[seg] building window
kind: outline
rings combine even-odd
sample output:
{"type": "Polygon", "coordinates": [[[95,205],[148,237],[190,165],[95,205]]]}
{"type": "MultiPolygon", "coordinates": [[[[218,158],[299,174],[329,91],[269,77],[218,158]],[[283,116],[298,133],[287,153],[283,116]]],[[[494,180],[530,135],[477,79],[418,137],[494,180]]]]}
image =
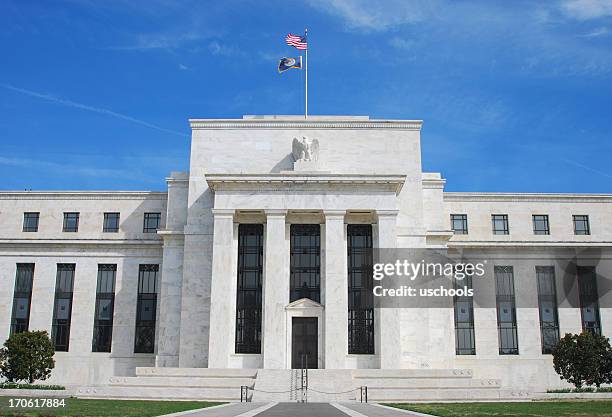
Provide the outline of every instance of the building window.
{"type": "Polygon", "coordinates": [[[494,270],[496,289],[496,300],[499,344],[499,355],[514,354],[518,354],[518,343],[515,299],[513,266],[495,266],[494,270]]]}
{"type": "Polygon", "coordinates": [[[113,327],[114,299],[115,284],[117,267],[117,264],[99,264],[98,269],[94,322],[92,346],[92,352],[111,352],[112,331],[113,327]]]}
{"type": "Polygon", "coordinates": [[[15,283],[13,300],[13,304],[11,324],[10,335],[28,331],[29,327],[29,322],[33,280],[34,268],[34,264],[30,263],[19,263],[17,266],[15,283]]]}
{"type": "Polygon", "coordinates": [[[71,319],[73,295],[73,291],[75,272],[75,264],[57,264],[57,270],[55,296],[52,326],[52,338],[56,351],[69,351],[69,344],[71,319]]]}
{"type": "Polygon", "coordinates": [[[589,215],[573,215],[574,231],[575,235],[590,235],[589,215]]]}
{"type": "Polygon", "coordinates": [[[549,223],[549,219],[548,215],[533,215],[533,229],[535,235],[549,235],[550,233],[549,223]]]}
{"type": "Polygon", "coordinates": [[[509,235],[509,228],[508,215],[502,214],[492,214],[492,226],[493,234],[498,235],[509,235]]]}
{"type": "Polygon", "coordinates": [[[588,331],[594,334],[601,334],[601,324],[600,320],[598,288],[597,287],[595,267],[581,267],[577,267],[577,272],[579,287],[579,293],[583,331],[588,331]]]}
{"type": "Polygon", "coordinates": [[[154,264],[152,265],[140,265],[139,272],[135,338],[135,353],[153,353],[154,351],[157,299],[157,277],[159,270],[159,265],[154,264]]]}
{"type": "Polygon", "coordinates": [[[559,326],[555,279],[554,266],[536,266],[536,271],[538,294],[538,302],[540,321],[542,348],[542,354],[551,354],[559,339],[559,326]]]}
{"type": "Polygon", "coordinates": [[[263,245],[263,224],[240,224],[238,232],[238,255],[236,321],[235,352],[244,354],[248,353],[257,354],[261,353],[262,304],[263,245]]]}
{"type": "Polygon", "coordinates": [[[292,224],[290,228],[290,302],[303,298],[307,298],[320,303],[320,224],[292,224]]]}
{"type": "Polygon", "coordinates": [[[37,232],[38,230],[39,218],[39,212],[25,212],[24,215],[23,228],[23,232],[37,232]]]}
{"type": "Polygon", "coordinates": [[[79,219],[79,213],[77,212],[66,212],[68,213],[64,213],[63,230],[63,232],[76,232],[78,231],[79,219]]]}
{"type": "Polygon", "coordinates": [[[455,235],[456,234],[468,234],[468,229],[467,214],[451,214],[451,227],[455,235]]]}
{"type": "MultiPolygon", "coordinates": [[[[476,355],[475,342],[474,319],[473,297],[463,296],[454,296],[454,307],[456,355],[476,355]]],[[[472,289],[472,276],[467,275],[463,280],[453,280],[455,289],[466,287],[472,289]]]]}
{"type": "Polygon", "coordinates": [[[374,315],[372,285],[373,261],[372,226],[368,224],[349,224],[347,228],[348,266],[348,354],[374,354],[374,315]]]}
{"type": "Polygon", "coordinates": [[[144,213],[144,220],[143,233],[156,233],[160,225],[161,213],[144,213]]]}
{"type": "Polygon", "coordinates": [[[107,232],[111,233],[118,232],[119,228],[120,217],[120,213],[116,212],[111,212],[107,213],[104,213],[103,232],[107,232]]]}

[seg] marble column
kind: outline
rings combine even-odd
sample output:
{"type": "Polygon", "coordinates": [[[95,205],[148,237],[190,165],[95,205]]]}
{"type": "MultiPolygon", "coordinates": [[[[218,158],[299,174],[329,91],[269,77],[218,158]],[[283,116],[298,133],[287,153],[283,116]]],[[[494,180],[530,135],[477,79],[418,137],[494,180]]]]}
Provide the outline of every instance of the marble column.
{"type": "Polygon", "coordinates": [[[267,219],[265,241],[265,260],[263,290],[263,352],[264,369],[286,369],[286,317],[285,308],[289,301],[289,281],[288,260],[289,253],[286,238],[285,228],[286,210],[265,210],[267,219]]]}
{"type": "Polygon", "coordinates": [[[235,299],[236,294],[232,292],[233,285],[232,281],[237,279],[232,273],[233,224],[234,209],[212,209],[214,219],[213,234],[212,273],[210,313],[210,331],[211,337],[209,343],[209,368],[227,368],[229,364],[229,355],[234,351],[233,346],[234,336],[232,332],[233,327],[232,322],[235,318],[235,312],[231,307],[232,303],[225,302],[230,297],[235,299]]]}
{"type": "MultiPolygon", "coordinates": [[[[379,319],[376,331],[378,331],[380,336],[379,340],[380,364],[381,369],[399,369],[401,364],[401,359],[400,310],[397,308],[379,308],[378,312],[379,319]]],[[[383,249],[393,249],[397,247],[397,210],[377,210],[377,247],[383,249]]]]}
{"type": "Polygon", "coordinates": [[[324,361],[326,369],[344,369],[346,356],[348,352],[348,302],[347,269],[346,265],[347,251],[346,242],[344,236],[344,224],[345,210],[324,210],[325,220],[325,250],[324,254],[325,272],[324,283],[325,305],[325,321],[324,328],[325,336],[324,361]]]}
{"type": "Polygon", "coordinates": [[[184,238],[182,232],[158,231],[164,240],[163,249],[163,260],[162,264],[159,309],[159,326],[157,338],[157,344],[156,367],[179,367],[179,348],[180,338],[181,316],[182,272],[183,268],[184,238]]]}

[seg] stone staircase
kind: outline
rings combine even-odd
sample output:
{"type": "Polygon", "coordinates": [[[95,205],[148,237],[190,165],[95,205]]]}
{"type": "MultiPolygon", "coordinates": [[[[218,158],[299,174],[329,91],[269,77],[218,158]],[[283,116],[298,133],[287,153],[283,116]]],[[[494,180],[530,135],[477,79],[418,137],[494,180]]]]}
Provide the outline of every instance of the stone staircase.
{"type": "Polygon", "coordinates": [[[254,387],[258,369],[222,369],[200,368],[172,368],[138,367],[136,371],[136,376],[132,377],[117,376],[110,378],[108,384],[104,386],[84,387],[77,389],[76,396],[80,398],[94,398],[98,397],[132,399],[160,399],[240,401],[240,386],[254,387]]]}
{"type": "MultiPolygon", "coordinates": [[[[302,400],[301,370],[180,368],[138,367],[134,377],[112,376],[106,385],[77,388],[75,395],[81,398],[169,399],[194,400],[240,401],[241,386],[249,386],[249,400],[257,402],[277,401],[282,402],[298,402],[302,400]]],[[[369,401],[387,402],[396,401],[461,401],[526,400],[531,398],[528,392],[502,388],[499,379],[475,379],[471,370],[465,369],[406,369],[398,370],[364,369],[353,370],[311,369],[308,373],[307,402],[360,401],[360,387],[367,386],[369,401]]]]}
{"type": "Polygon", "coordinates": [[[485,401],[502,399],[507,400],[527,400],[530,396],[528,392],[505,389],[501,388],[501,381],[497,379],[475,379],[471,370],[467,369],[411,369],[395,370],[364,369],[352,371],[353,380],[356,386],[368,386],[368,401],[378,401],[382,402],[403,401],[417,402],[422,401],[485,401]]]}

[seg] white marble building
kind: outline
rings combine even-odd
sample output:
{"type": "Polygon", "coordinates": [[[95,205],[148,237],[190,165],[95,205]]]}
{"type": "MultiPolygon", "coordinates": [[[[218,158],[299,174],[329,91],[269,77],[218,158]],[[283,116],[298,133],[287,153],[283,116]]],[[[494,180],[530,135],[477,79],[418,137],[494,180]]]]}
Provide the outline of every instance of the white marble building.
{"type": "Polygon", "coordinates": [[[0,192],[0,341],[19,329],[47,329],[58,346],[53,381],[73,386],[103,386],[116,377],[132,377],[137,366],[164,373],[162,369],[239,368],[267,371],[299,368],[303,353],[310,368],[330,370],[430,370],[432,379],[440,370],[469,369],[469,375],[512,389],[538,390],[561,385],[543,342],[542,327],[557,335],[589,328],[612,336],[612,316],[609,272],[612,268],[612,195],[444,192],[445,181],[439,173],[422,173],[420,143],[421,120],[372,120],[367,117],[341,116],[326,117],[246,116],[239,120],[193,119],[190,173],[171,173],[166,192],[0,192]],[[500,313],[494,278],[480,288],[480,295],[490,300],[461,316],[451,300],[447,308],[356,310],[349,299],[351,290],[358,290],[359,250],[394,248],[458,248],[483,251],[499,261],[489,262],[491,278],[499,262],[513,282],[516,315],[509,318],[500,313]],[[572,289],[561,283],[568,270],[554,270],[560,257],[587,249],[596,250],[600,257],[575,274],[572,289]],[[539,282],[551,277],[557,291],[554,304],[543,305],[539,282]],[[584,282],[594,279],[600,292],[591,298],[578,292],[580,273],[584,282]]]}

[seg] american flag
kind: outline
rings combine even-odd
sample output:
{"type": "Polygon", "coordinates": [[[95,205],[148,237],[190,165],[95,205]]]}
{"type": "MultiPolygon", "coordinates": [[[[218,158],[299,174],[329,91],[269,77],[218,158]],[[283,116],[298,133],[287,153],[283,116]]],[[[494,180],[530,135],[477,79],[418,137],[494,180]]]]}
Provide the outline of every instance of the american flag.
{"type": "Polygon", "coordinates": [[[301,36],[292,34],[288,34],[286,37],[286,44],[290,46],[294,46],[296,49],[301,50],[307,50],[308,46],[307,41],[305,36],[301,36]]]}

